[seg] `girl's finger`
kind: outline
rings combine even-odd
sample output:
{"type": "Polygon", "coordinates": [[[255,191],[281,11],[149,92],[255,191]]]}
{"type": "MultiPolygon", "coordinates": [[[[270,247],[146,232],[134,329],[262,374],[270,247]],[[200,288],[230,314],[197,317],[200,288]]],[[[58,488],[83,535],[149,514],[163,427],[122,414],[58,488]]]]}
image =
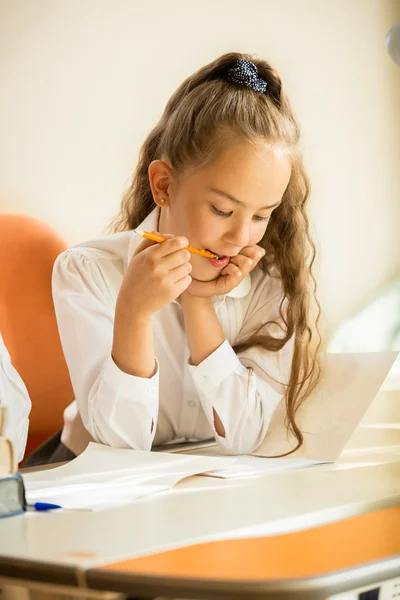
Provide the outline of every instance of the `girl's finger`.
{"type": "Polygon", "coordinates": [[[246,274],[250,272],[253,268],[254,266],[254,262],[252,258],[239,254],[231,259],[231,263],[229,264],[233,264],[237,266],[242,272],[246,274]]]}
{"type": "Polygon", "coordinates": [[[154,244],[158,243],[151,240],[143,239],[138,246],[135,251],[133,255],[134,256],[138,255],[139,254],[146,249],[151,246],[156,245],[154,244]]]}
{"type": "MultiPolygon", "coordinates": [[[[155,241],[144,238],[140,243],[136,249],[133,255],[134,256],[135,256],[140,253],[147,248],[157,244],[159,244],[159,242],[155,242],[155,241]]],[[[160,234],[164,237],[170,238],[174,237],[173,234],[160,234]]],[[[153,231],[150,233],[159,233],[154,231],[153,231]]]]}
{"type": "Polygon", "coordinates": [[[183,248],[172,253],[166,255],[160,258],[160,264],[163,265],[163,268],[169,271],[184,264],[190,264],[191,253],[187,249],[183,248]]]}
{"type": "Polygon", "coordinates": [[[251,246],[243,248],[241,252],[238,256],[245,256],[253,260],[254,267],[265,255],[265,249],[257,245],[253,245],[255,246],[251,246]]]}
{"type": "Polygon", "coordinates": [[[245,275],[242,271],[237,265],[230,262],[221,272],[220,276],[215,282],[217,289],[217,295],[223,295],[228,293],[235,287],[239,284],[245,275]]]}
{"type": "MultiPolygon", "coordinates": [[[[158,244],[157,253],[159,257],[163,257],[167,255],[187,247],[189,243],[186,237],[182,236],[173,236],[170,234],[168,234],[169,239],[165,240],[165,241],[158,244]]],[[[162,235],[167,236],[167,234],[160,234],[162,235]]]]}
{"type": "Polygon", "coordinates": [[[240,268],[236,265],[232,263],[229,263],[221,272],[221,276],[240,277],[243,275],[243,274],[240,268]]]}
{"type": "Polygon", "coordinates": [[[178,266],[169,271],[168,277],[171,281],[175,283],[179,281],[191,273],[192,267],[191,263],[187,262],[178,266]]]}

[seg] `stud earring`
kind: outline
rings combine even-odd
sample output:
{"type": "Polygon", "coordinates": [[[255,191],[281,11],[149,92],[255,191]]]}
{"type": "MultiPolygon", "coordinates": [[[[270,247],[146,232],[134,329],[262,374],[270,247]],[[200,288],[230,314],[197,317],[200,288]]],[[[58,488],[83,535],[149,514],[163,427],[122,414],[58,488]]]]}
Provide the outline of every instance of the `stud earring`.
{"type": "Polygon", "coordinates": [[[161,198],[160,201],[163,205],[165,203],[165,199],[163,198],[161,198]]]}

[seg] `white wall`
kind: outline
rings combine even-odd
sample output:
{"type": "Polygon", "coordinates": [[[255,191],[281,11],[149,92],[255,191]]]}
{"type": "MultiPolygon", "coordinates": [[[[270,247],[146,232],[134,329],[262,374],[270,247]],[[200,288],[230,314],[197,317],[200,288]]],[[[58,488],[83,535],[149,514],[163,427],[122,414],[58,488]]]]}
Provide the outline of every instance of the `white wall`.
{"type": "Polygon", "coordinates": [[[204,0],[196,4],[186,0],[139,2],[134,0],[0,0],[0,211],[29,213],[54,225],[72,244],[100,234],[118,209],[120,198],[132,172],[140,144],[160,114],[170,94],[188,74],[225,51],[247,51],[267,58],[279,69],[303,127],[303,144],[313,184],[312,216],[321,252],[319,279],[320,295],[330,328],[366,300],[400,268],[400,73],[384,50],[385,35],[391,24],[400,18],[400,2],[390,0],[204,0]]]}

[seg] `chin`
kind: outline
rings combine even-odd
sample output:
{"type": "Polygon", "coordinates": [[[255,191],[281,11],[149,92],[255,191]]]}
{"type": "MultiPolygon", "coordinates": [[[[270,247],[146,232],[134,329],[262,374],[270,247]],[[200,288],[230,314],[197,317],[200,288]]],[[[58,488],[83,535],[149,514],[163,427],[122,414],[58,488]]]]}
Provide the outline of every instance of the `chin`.
{"type": "Polygon", "coordinates": [[[189,274],[193,277],[192,278],[198,281],[203,282],[212,281],[218,278],[220,274],[220,270],[213,269],[215,273],[208,273],[203,270],[197,270],[199,271],[193,269],[191,273],[189,274]]]}

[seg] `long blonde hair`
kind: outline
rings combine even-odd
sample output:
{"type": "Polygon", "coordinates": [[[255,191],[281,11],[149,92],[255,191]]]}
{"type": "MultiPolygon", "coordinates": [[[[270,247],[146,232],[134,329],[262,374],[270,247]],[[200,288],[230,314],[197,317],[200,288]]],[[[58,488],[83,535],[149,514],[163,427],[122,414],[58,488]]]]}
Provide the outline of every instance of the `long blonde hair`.
{"type": "Polygon", "coordinates": [[[264,141],[284,148],[290,157],[292,166],[291,177],[280,204],[272,214],[265,235],[259,243],[266,251],[264,259],[259,263],[264,272],[271,273],[272,266],[281,276],[284,293],[280,307],[280,315],[285,328],[285,336],[277,338],[267,334],[254,335],[243,344],[234,348],[236,352],[255,346],[278,352],[293,336],[293,350],[290,374],[285,393],[287,427],[295,436],[297,443],[291,454],[303,444],[303,436],[295,420],[297,410],[315,387],[320,377],[319,349],[321,342],[318,327],[320,309],[316,296],[316,285],[312,270],[316,252],[310,235],[306,207],[310,192],[309,181],[298,149],[299,129],[279,76],[269,63],[245,54],[229,53],[204,66],[182,83],[171,97],[159,121],[150,133],[141,148],[137,167],[132,182],[123,199],[120,213],[113,225],[114,232],[136,228],[155,207],[148,176],[148,169],[151,162],[158,159],[166,160],[177,173],[189,167],[206,165],[221,149],[222,139],[233,138],[254,142],[264,141]],[[226,73],[239,60],[250,60],[257,66],[259,76],[267,83],[266,93],[258,93],[249,88],[227,80],[226,73]],[[311,319],[311,304],[318,310],[311,319]]]}

